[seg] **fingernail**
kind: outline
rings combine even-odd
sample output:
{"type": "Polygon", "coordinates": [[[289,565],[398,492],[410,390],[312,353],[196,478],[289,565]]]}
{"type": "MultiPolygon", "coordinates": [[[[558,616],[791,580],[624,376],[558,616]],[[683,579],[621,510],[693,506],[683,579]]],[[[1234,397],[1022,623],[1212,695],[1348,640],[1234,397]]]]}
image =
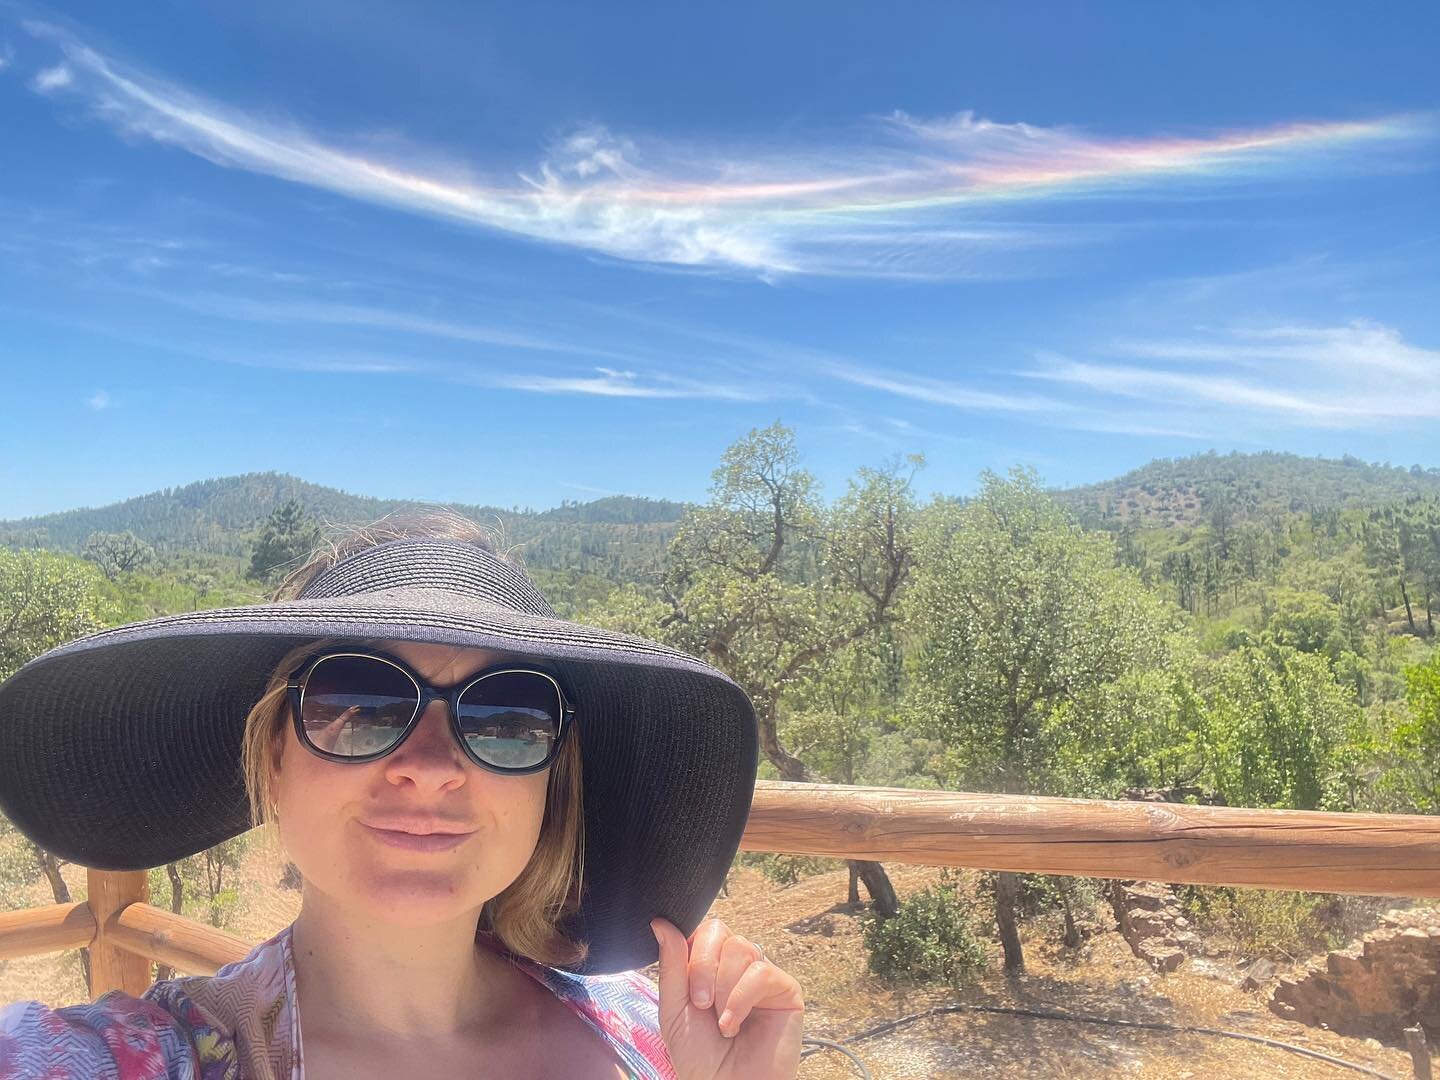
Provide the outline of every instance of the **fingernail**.
{"type": "Polygon", "coordinates": [[[706,991],[702,990],[695,993],[695,1000],[697,1008],[708,1008],[711,1004],[710,994],[706,991]]]}
{"type": "Polygon", "coordinates": [[[661,942],[660,933],[655,921],[653,919],[649,924],[658,946],[661,942]]]}
{"type": "Polygon", "coordinates": [[[728,1037],[732,1037],[734,1032],[730,1030],[734,1019],[733,1013],[727,1009],[720,1017],[719,1024],[722,1034],[728,1037]]]}

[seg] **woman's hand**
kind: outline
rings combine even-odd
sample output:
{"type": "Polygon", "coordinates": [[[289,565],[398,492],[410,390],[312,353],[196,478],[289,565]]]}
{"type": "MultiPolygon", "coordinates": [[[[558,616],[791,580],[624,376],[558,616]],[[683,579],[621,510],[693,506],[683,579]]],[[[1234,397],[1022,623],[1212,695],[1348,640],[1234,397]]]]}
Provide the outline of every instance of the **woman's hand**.
{"type": "Polygon", "coordinates": [[[793,1080],[798,1070],[804,1010],[799,982],[764,958],[758,947],[716,918],[706,920],[688,939],[671,923],[659,917],[651,922],[660,947],[659,1008],[661,1032],[679,1080],[793,1080]]]}

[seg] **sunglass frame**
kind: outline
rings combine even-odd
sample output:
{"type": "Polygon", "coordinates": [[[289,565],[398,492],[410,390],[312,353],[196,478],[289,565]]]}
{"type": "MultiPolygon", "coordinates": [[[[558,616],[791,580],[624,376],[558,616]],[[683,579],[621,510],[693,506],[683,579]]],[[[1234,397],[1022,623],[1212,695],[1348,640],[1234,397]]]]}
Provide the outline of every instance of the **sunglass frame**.
{"type": "Polygon", "coordinates": [[[447,703],[452,735],[470,761],[489,772],[509,776],[528,775],[551,768],[573,723],[575,710],[557,676],[552,672],[540,667],[511,663],[481,670],[454,687],[446,688],[433,686],[424,680],[400,659],[378,650],[339,649],[320,653],[309,659],[287,679],[287,691],[295,732],[302,746],[323,759],[345,764],[363,764],[380,760],[393,753],[408,739],[431,702],[438,699],[447,703]],[[302,720],[305,687],[313,671],[326,660],[346,657],[377,660],[397,669],[415,686],[417,697],[417,706],[395,742],[383,750],[365,755],[342,755],[321,749],[308,736],[302,720]],[[482,760],[469,746],[461,729],[458,712],[460,699],[467,690],[490,677],[511,673],[534,674],[546,678],[555,688],[560,706],[559,729],[547,758],[538,764],[514,768],[499,766],[482,760]]]}

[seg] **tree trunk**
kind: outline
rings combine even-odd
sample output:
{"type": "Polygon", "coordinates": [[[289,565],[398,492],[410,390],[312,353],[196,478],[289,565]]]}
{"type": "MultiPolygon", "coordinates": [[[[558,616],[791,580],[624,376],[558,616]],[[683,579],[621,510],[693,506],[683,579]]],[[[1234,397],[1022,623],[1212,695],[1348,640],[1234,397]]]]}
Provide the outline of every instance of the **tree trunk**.
{"type": "MultiPolygon", "coordinates": [[[[32,852],[38,866],[50,885],[55,904],[67,904],[72,902],[71,894],[60,872],[59,861],[56,857],[33,842],[29,842],[32,852]]],[[[80,948],[79,954],[85,985],[90,986],[90,960],[88,948],[80,948]]]]}
{"type": "Polygon", "coordinates": [[[1059,882],[1064,916],[1064,930],[1063,943],[1066,948],[1078,948],[1082,943],[1082,939],[1074,918],[1072,896],[1073,885],[1068,878],[1060,878],[1059,882]]]}
{"type": "MultiPolygon", "coordinates": [[[[775,766],[785,780],[792,782],[816,782],[805,763],[784,749],[778,737],[774,703],[759,697],[755,702],[761,745],[767,757],[775,766]]],[[[898,901],[892,884],[882,865],[877,862],[854,861],[852,865],[865,885],[874,904],[874,911],[884,919],[898,914],[898,901]]]]}
{"type": "Polygon", "coordinates": [[[847,897],[847,903],[853,906],[858,906],[860,902],[859,891],[859,875],[857,863],[850,860],[848,864],[849,874],[847,897]]]}
{"type": "Polygon", "coordinates": [[[1412,633],[1418,635],[1411,603],[1405,581],[1402,574],[1399,584],[1407,616],[1408,624],[1412,633]]]}
{"type": "Polygon", "coordinates": [[[873,902],[874,911],[882,918],[889,918],[898,914],[898,900],[892,884],[882,865],[878,862],[862,861],[855,861],[851,864],[863,882],[873,902]]]}
{"type": "Polygon", "coordinates": [[[996,875],[995,884],[996,918],[1004,956],[1004,969],[1009,974],[1017,974],[1024,971],[1024,958],[1017,927],[1016,910],[1018,899],[1018,875],[1010,872],[1001,872],[996,875]]]}

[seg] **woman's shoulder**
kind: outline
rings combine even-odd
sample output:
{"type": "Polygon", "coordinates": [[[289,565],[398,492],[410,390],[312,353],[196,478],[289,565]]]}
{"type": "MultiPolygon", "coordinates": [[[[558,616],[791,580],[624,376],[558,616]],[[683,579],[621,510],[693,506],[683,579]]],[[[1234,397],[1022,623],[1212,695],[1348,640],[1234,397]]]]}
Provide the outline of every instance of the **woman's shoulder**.
{"type": "Polygon", "coordinates": [[[109,1076],[124,1080],[165,1080],[182,1077],[198,1080],[236,1080],[253,1076],[265,1080],[292,1080],[292,1010],[284,935],[277,935],[241,960],[208,977],[185,977],[156,983],[139,998],[116,991],[87,1004],[55,1008],[31,1000],[0,1008],[0,1080],[61,1076],[109,1076]]]}
{"type": "Polygon", "coordinates": [[[173,1077],[194,1077],[198,1080],[234,1080],[239,1076],[233,1041],[180,993],[162,1001],[113,991],[88,1004],[51,1008],[38,1001],[22,1001],[0,1009],[0,1080],[27,1080],[31,1078],[108,1076],[123,1080],[169,1080],[173,1077]]]}
{"type": "Polygon", "coordinates": [[[516,957],[517,966],[539,981],[599,1033],[634,1076],[643,1080],[673,1080],[674,1070],[660,1030],[658,992],[655,984],[639,972],[631,971],[608,975],[579,975],[549,967],[524,958],[516,957]]]}

